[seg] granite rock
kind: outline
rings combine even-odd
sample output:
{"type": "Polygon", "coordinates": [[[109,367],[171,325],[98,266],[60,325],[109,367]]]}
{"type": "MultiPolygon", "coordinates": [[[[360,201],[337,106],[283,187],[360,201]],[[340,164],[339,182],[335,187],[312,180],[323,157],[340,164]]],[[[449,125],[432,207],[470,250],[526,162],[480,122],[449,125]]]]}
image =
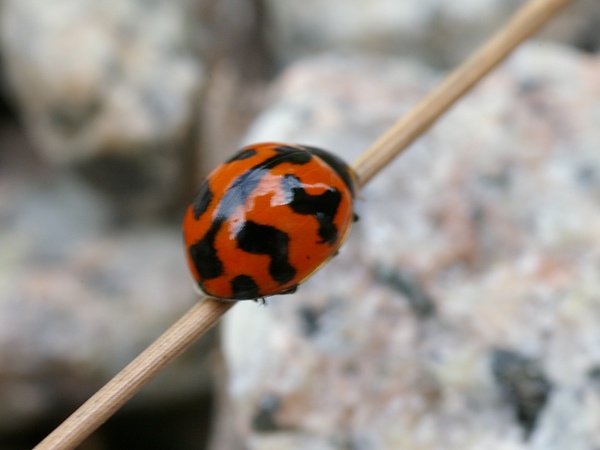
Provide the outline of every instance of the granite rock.
{"type": "MultiPolygon", "coordinates": [[[[449,2],[441,0],[427,0],[416,2],[409,0],[379,0],[368,2],[336,0],[324,3],[317,0],[311,0],[299,3],[268,0],[268,11],[271,17],[269,24],[270,42],[277,60],[288,62],[316,52],[349,47],[369,52],[386,53],[405,58],[409,57],[442,68],[452,67],[469,55],[471,51],[504,23],[524,2],[520,0],[473,0],[458,2],[449,2]]],[[[600,46],[597,30],[600,22],[600,12],[596,0],[583,0],[570,5],[553,22],[545,36],[592,51],[597,51],[600,46]]]]}
{"type": "MultiPolygon", "coordinates": [[[[110,203],[73,174],[36,169],[7,160],[11,153],[0,160],[0,323],[0,434],[15,431],[49,418],[53,420],[78,406],[121,369],[174,322],[197,298],[184,262],[179,225],[141,223],[127,227],[117,226],[110,203]]],[[[167,404],[207,392],[210,385],[207,361],[213,342],[209,335],[148,386],[129,406],[167,404]]]]}
{"type": "Polygon", "coordinates": [[[229,157],[236,148],[247,127],[264,105],[264,95],[275,70],[267,35],[270,14],[266,9],[266,4],[261,0],[192,0],[198,24],[195,41],[209,75],[206,79],[204,94],[200,106],[201,111],[200,126],[200,144],[201,150],[198,154],[199,175],[205,175],[214,167],[229,157]]]}
{"type": "Polygon", "coordinates": [[[37,0],[4,1],[0,26],[0,43],[11,95],[19,108],[25,124],[43,157],[53,165],[78,167],[88,178],[114,196],[114,200],[135,213],[157,212],[172,204],[184,187],[182,174],[190,157],[190,137],[194,132],[197,118],[196,103],[203,81],[201,64],[195,55],[186,31],[189,25],[181,2],[159,1],[148,2],[111,0],[99,3],[92,0],[61,0],[50,3],[37,0]]]}
{"type": "MultiPolygon", "coordinates": [[[[600,159],[596,151],[600,136],[600,60],[547,42],[527,43],[451,110],[436,126],[367,185],[357,206],[360,219],[339,255],[291,296],[269,298],[267,307],[240,301],[224,321],[223,344],[229,375],[228,388],[234,414],[225,418],[251,449],[488,449],[492,450],[559,449],[592,450],[600,446],[599,332],[600,310],[598,269],[600,262],[600,159]]],[[[352,54],[329,54],[296,63],[280,77],[271,104],[256,121],[244,141],[281,140],[322,146],[351,161],[380,133],[411,107],[439,78],[439,74],[410,62],[352,54]]]]}

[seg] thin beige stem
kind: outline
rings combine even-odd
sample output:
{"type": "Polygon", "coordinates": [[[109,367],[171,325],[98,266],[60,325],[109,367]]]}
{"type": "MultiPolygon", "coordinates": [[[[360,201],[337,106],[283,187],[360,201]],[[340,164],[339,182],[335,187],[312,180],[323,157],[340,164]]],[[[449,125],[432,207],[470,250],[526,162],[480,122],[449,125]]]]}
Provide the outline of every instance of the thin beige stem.
{"type": "Polygon", "coordinates": [[[73,449],[102,424],[135,394],[161,371],[168,364],[186,349],[217,322],[223,314],[233,306],[235,302],[220,301],[212,298],[206,298],[193,306],[187,313],[135,359],[97,392],[40,443],[34,448],[39,449],[73,449]]]}
{"type": "Polygon", "coordinates": [[[357,174],[361,184],[365,184],[394,158],[423,133],[446,111],[477,82],[504,59],[518,45],[533,34],[571,0],[531,0],[520,9],[502,29],[461,65],[457,68],[423,100],[379,138],[354,162],[353,167],[357,174]]]}
{"type": "MultiPolygon", "coordinates": [[[[429,127],[446,110],[520,43],[536,31],[571,0],[532,0],[523,6],[503,29],[445,80],[410,113],[405,116],[371,146],[353,165],[362,186],[380,170],[429,127]]],[[[35,449],[40,450],[72,450],[94,431],[167,365],[217,322],[235,303],[208,298],[193,307],[176,323],[43,440],[35,449]]]]}

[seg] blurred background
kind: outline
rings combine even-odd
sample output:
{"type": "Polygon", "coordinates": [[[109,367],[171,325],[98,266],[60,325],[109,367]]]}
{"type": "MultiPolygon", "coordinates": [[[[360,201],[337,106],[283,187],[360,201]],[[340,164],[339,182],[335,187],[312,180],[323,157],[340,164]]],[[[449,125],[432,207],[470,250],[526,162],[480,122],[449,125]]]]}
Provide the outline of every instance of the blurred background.
{"type": "MultiPolygon", "coordinates": [[[[441,125],[367,189],[358,210],[362,218],[342,255],[291,298],[270,300],[268,308],[243,304],[227,318],[223,335],[217,330],[199,341],[84,444],[84,449],[295,449],[532,448],[597,449],[600,444],[598,297],[596,283],[600,189],[600,5],[597,0],[578,0],[460,105],[441,125]],[[579,427],[566,424],[573,411],[583,419],[579,427]]],[[[283,2],[272,0],[1,0],[0,11],[0,450],[29,449],[183,314],[197,299],[184,261],[180,232],[182,212],[205,174],[243,144],[259,140],[277,140],[318,145],[352,160],[525,2],[518,0],[404,0],[283,2]]]]}

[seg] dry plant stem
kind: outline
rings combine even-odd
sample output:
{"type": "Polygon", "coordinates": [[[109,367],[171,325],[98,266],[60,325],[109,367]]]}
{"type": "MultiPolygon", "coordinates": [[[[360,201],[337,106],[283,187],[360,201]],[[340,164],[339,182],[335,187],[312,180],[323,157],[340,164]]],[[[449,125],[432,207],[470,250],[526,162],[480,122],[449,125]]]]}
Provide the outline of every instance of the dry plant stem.
{"type": "MultiPolygon", "coordinates": [[[[531,35],[571,0],[530,0],[502,30],[468,60],[458,68],[412,111],[404,117],[370,147],[353,165],[362,186],[432,124],[445,111],[471,87],[497,64],[521,42],[531,35]]],[[[220,317],[236,303],[207,298],[190,309],[183,317],[69,417],[37,446],[36,450],[63,450],[75,448],[79,444],[145,385],[165,366],[174,359],[221,318],[220,317]]]]}
{"type": "Polygon", "coordinates": [[[356,160],[353,165],[361,184],[365,184],[380,170],[431,126],[444,112],[523,41],[533,34],[571,0],[532,0],[521,8],[501,30],[466,61],[456,69],[421,102],[371,145],[369,149],[356,160]]]}
{"type": "Polygon", "coordinates": [[[223,314],[233,306],[235,302],[221,301],[211,298],[206,298],[193,306],[187,313],[135,359],[89,399],[38,445],[35,449],[71,449],[76,447],[163,369],[169,363],[179,355],[218,321],[223,314]]]}

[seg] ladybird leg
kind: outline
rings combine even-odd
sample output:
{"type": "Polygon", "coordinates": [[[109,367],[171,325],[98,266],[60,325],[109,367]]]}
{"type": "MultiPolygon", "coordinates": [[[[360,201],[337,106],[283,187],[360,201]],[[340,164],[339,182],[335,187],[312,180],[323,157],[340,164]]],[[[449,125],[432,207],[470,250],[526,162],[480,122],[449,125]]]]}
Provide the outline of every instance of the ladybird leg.
{"type": "Polygon", "coordinates": [[[263,297],[259,298],[255,298],[253,301],[258,304],[262,306],[266,306],[267,304],[267,302],[265,298],[263,297]]]}
{"type": "Polygon", "coordinates": [[[359,221],[359,216],[355,213],[353,213],[353,222],[355,222],[359,221]]]}
{"type": "Polygon", "coordinates": [[[296,292],[298,288],[298,285],[295,285],[282,292],[278,293],[279,295],[283,295],[292,294],[296,292]]]}

